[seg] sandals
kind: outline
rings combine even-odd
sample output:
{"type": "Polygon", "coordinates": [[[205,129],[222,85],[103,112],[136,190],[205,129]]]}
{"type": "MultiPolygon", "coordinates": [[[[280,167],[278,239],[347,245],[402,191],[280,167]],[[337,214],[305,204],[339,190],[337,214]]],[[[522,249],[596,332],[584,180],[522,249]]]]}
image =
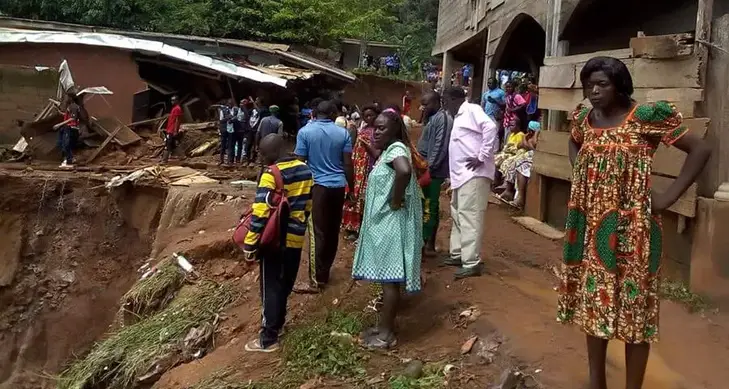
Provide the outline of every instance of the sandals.
{"type": "Polygon", "coordinates": [[[320,294],[322,291],[322,287],[320,286],[313,285],[309,283],[302,283],[297,285],[293,288],[293,292],[299,294],[320,294]]]}
{"type": "Polygon", "coordinates": [[[397,340],[394,335],[392,335],[384,339],[379,337],[379,333],[377,333],[365,338],[361,341],[362,346],[369,349],[384,350],[388,350],[397,347],[397,340]]]}
{"type": "Polygon", "coordinates": [[[376,327],[371,327],[367,329],[366,329],[361,333],[360,338],[364,340],[365,339],[371,337],[371,336],[379,334],[379,328],[375,326],[376,327]]]}

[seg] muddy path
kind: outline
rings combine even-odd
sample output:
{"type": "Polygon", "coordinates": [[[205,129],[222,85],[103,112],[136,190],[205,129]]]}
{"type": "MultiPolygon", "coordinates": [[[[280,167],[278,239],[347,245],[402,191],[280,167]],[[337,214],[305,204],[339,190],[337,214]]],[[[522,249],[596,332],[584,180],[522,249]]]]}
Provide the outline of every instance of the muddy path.
{"type": "MultiPolygon", "coordinates": [[[[493,385],[505,369],[516,365],[533,372],[542,388],[583,389],[587,387],[587,359],[583,336],[577,329],[559,324],[555,321],[556,295],[552,267],[559,264],[561,257],[561,244],[537,235],[512,222],[509,209],[492,205],[489,210],[483,253],[488,273],[480,278],[454,282],[451,269],[438,266],[437,261],[431,260],[424,265],[427,282],[423,292],[406,299],[403,313],[399,319],[399,347],[395,355],[403,359],[415,358],[430,361],[447,361],[459,367],[461,381],[450,383],[449,387],[478,388],[493,385]],[[497,336],[504,340],[495,363],[486,364],[460,352],[461,345],[474,334],[482,338],[497,336]],[[468,326],[459,325],[454,318],[466,307],[477,307],[482,314],[468,326]]],[[[729,315],[718,313],[692,314],[682,305],[665,301],[662,307],[662,341],[654,347],[649,363],[645,389],[724,389],[729,378],[726,362],[729,358],[729,315]]],[[[220,339],[219,347],[206,357],[170,371],[156,384],[155,388],[188,388],[205,377],[225,369],[233,370],[240,379],[257,381],[272,377],[283,367],[277,355],[251,355],[243,351],[243,344],[257,334],[260,311],[257,290],[246,290],[245,303],[230,309],[225,338],[220,339]]],[[[327,310],[334,300],[346,299],[361,300],[372,293],[368,285],[351,282],[349,277],[353,245],[342,242],[333,277],[333,285],[323,296],[296,296],[292,297],[290,326],[294,327],[315,310],[327,310]]],[[[609,349],[609,384],[612,389],[624,386],[624,353],[622,343],[612,342],[609,349]]],[[[390,359],[372,354],[367,374],[378,374],[377,369],[389,373],[399,369],[390,359]]],[[[446,248],[451,221],[444,221],[439,234],[439,247],[446,248]]],[[[299,278],[304,279],[307,271],[303,260],[299,278]]]]}

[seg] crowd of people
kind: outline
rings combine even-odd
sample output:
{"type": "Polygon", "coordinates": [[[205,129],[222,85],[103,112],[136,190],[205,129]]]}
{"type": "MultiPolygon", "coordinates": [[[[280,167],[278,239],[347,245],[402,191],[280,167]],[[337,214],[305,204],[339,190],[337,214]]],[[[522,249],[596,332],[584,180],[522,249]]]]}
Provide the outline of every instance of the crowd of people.
{"type": "MultiPolygon", "coordinates": [[[[495,78],[484,95],[484,105],[468,103],[463,87],[453,86],[423,95],[424,129],[418,142],[411,139],[399,106],[365,106],[361,111],[361,121],[352,132],[351,121],[337,126],[336,119],[344,115],[336,101],[320,101],[313,113],[313,119],[299,131],[293,156],[285,154],[281,133],[267,134],[260,143],[263,162],[270,167],[262,174],[253,207],[256,217],[246,238],[245,257],[260,262],[264,323],[259,337],[246,344],[246,351],[276,352],[285,320],[287,299],[291,292],[318,293],[327,287],[338,248],[339,231],[343,228],[348,238],[357,242],[352,269],[352,279],[369,281],[379,285],[373,307],[380,313],[377,325],[362,332],[361,341],[367,348],[388,349],[397,346],[396,322],[403,290],[410,294],[421,290],[420,263],[435,253],[435,237],[439,223],[441,192],[445,187],[450,193],[450,216],[453,220],[448,251],[441,264],[456,267],[455,279],[478,277],[484,272],[482,246],[489,193],[503,187],[502,196],[521,197],[540,129],[537,115],[528,108],[538,92],[532,82],[515,85],[509,81],[501,91],[495,78]],[[288,200],[279,244],[261,247],[261,236],[266,234],[267,219],[279,205],[269,202],[272,192],[284,193],[288,200]],[[310,236],[309,281],[297,286],[295,282],[307,228],[310,236]]],[[[589,60],[579,76],[593,108],[578,106],[572,115],[569,146],[573,172],[558,303],[558,321],[578,325],[587,336],[591,389],[606,389],[606,355],[608,340],[617,339],[626,343],[627,389],[641,389],[651,343],[658,339],[660,244],[660,213],[676,201],[698,177],[710,154],[705,142],[681,125],[681,115],[672,104],[664,102],[641,104],[632,99],[632,80],[626,65],[614,58],[600,57],[589,60]],[[687,152],[685,165],[671,187],[664,193],[651,192],[650,175],[653,154],[661,142],[687,152]]]]}
{"type": "Polygon", "coordinates": [[[392,75],[396,75],[400,73],[402,65],[400,56],[396,53],[383,56],[382,57],[376,58],[369,54],[362,56],[362,62],[360,65],[362,68],[371,70],[381,74],[392,75]]]}
{"type": "Polygon", "coordinates": [[[499,127],[499,139],[501,147],[496,159],[497,174],[494,184],[494,191],[497,197],[518,208],[523,208],[525,201],[527,182],[530,176],[533,155],[541,126],[538,105],[539,90],[533,78],[518,79],[507,81],[503,84],[503,90],[499,85],[499,80],[492,78],[487,81],[487,88],[482,97],[482,107],[484,111],[499,127]]]}
{"type": "Polygon", "coordinates": [[[280,260],[299,264],[304,233],[309,230],[309,272],[307,281],[295,286],[296,273],[276,268],[276,276],[261,276],[264,304],[264,322],[261,336],[247,345],[249,351],[275,351],[285,315],[285,298],[291,293],[320,293],[330,283],[330,275],[338,250],[340,230],[344,231],[345,239],[357,242],[352,269],[353,279],[370,281],[379,285],[371,306],[380,312],[379,324],[363,333],[363,344],[375,348],[390,348],[396,345],[395,322],[402,289],[411,294],[421,289],[420,265],[423,258],[436,256],[435,237],[439,226],[441,193],[445,187],[452,191],[451,212],[454,222],[451,234],[449,255],[442,260],[444,264],[458,268],[454,275],[456,279],[480,276],[484,270],[480,254],[487,199],[496,170],[494,161],[499,144],[498,126],[490,119],[479,105],[467,102],[464,88],[450,87],[441,96],[436,92],[425,93],[421,101],[425,127],[419,140],[411,139],[401,105],[382,106],[376,103],[347,114],[345,106],[337,100],[320,101],[312,113],[311,120],[298,131],[293,157],[282,155],[283,139],[280,131],[261,136],[260,147],[262,163],[277,167],[274,174],[269,168],[261,177],[245,251],[247,259],[260,259],[262,273],[271,270],[262,263],[272,255],[269,250],[258,247],[273,205],[269,203],[270,193],[276,190],[276,173],[289,196],[290,219],[282,224],[289,231],[280,239],[285,250],[276,247],[280,260]],[[279,147],[277,151],[269,150],[270,145],[279,147]]]}

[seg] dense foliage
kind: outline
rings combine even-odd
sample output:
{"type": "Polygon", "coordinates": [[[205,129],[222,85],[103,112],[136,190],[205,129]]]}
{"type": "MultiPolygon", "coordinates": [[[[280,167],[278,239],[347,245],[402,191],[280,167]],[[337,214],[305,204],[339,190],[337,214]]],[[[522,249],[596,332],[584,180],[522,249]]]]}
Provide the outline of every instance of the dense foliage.
{"type": "Polygon", "coordinates": [[[340,38],[351,38],[385,41],[402,45],[402,57],[407,60],[404,65],[414,67],[430,57],[430,51],[434,42],[438,9],[438,0],[0,0],[0,9],[4,15],[17,17],[104,26],[117,28],[218,37],[312,44],[322,47],[333,47],[340,38]]]}

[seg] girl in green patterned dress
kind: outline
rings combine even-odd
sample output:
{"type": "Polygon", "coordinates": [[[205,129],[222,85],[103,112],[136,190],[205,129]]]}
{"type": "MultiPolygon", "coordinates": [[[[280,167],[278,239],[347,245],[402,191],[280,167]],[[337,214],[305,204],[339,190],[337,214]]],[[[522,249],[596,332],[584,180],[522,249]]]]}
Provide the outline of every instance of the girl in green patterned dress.
{"type": "Polygon", "coordinates": [[[407,130],[402,120],[394,110],[386,110],[375,120],[374,147],[383,151],[368,178],[364,212],[352,271],[354,279],[372,281],[382,285],[382,305],[378,327],[367,330],[362,337],[364,345],[371,348],[390,348],[396,345],[394,328],[401,286],[405,286],[406,291],[412,293],[420,290],[420,274],[423,214],[420,189],[415,175],[407,130]]]}
{"type": "Polygon", "coordinates": [[[573,168],[571,193],[568,209],[564,261],[559,290],[558,321],[577,325],[586,333],[590,376],[590,389],[606,389],[606,356],[608,340],[616,339],[626,343],[626,389],[641,389],[651,344],[658,340],[659,298],[658,294],[661,245],[660,213],[672,205],[694,182],[711,154],[705,142],[682,126],[682,117],[673,105],[665,102],[638,104],[632,99],[633,83],[627,67],[619,60],[607,57],[596,57],[587,62],[580,74],[585,96],[589,98],[593,108],[579,106],[572,116],[569,150],[573,168]],[[688,154],[680,174],[664,193],[651,191],[652,157],[661,142],[677,147],[688,154]]]}

